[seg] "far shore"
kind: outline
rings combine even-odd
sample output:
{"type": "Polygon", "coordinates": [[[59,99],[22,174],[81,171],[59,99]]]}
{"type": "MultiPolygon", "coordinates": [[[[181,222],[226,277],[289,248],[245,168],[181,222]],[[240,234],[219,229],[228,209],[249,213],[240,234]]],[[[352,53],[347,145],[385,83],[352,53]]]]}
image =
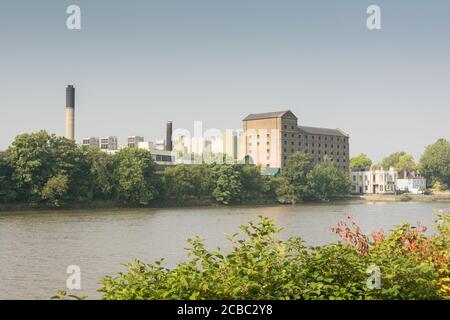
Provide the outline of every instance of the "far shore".
{"type": "MultiPolygon", "coordinates": [[[[133,209],[156,208],[204,207],[221,208],[227,207],[250,206],[274,206],[283,205],[270,198],[262,198],[244,202],[227,205],[220,204],[210,198],[196,198],[186,200],[181,202],[173,199],[168,199],[156,201],[147,205],[128,205],[115,201],[95,201],[87,203],[70,203],[59,207],[55,207],[39,204],[34,205],[17,203],[7,204],[0,204],[0,212],[39,211],[68,210],[91,210],[114,209],[133,209]]],[[[299,202],[295,205],[310,204],[319,204],[336,203],[350,201],[383,202],[450,202],[450,192],[441,192],[443,193],[429,195],[415,194],[391,195],[383,195],[379,194],[369,195],[351,195],[330,201],[299,202]]]]}

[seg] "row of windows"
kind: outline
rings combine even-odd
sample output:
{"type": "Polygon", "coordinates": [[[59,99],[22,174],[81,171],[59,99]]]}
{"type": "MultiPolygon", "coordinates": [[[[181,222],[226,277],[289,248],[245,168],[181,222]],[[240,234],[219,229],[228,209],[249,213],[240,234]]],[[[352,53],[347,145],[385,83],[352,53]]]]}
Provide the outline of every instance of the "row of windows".
{"type": "MultiPolygon", "coordinates": [[[[341,137],[336,137],[330,136],[330,141],[334,141],[334,138],[336,138],[336,141],[340,142],[341,141],[341,137]]],[[[318,140],[322,140],[322,137],[324,137],[323,141],[324,140],[326,141],[328,140],[328,136],[320,136],[321,135],[317,136],[318,140]]],[[[300,133],[298,136],[298,138],[300,138],[304,137],[304,139],[308,139],[309,136],[307,135],[302,136],[300,133]]],[[[265,137],[270,138],[270,134],[268,132],[265,137]]],[[[284,133],[284,137],[287,138],[289,134],[285,133],[284,133]]],[[[295,138],[295,134],[291,134],[291,138],[295,138]]],[[[252,135],[247,136],[250,140],[252,139],[252,135]]],[[[315,137],[314,135],[313,135],[310,136],[314,141],[315,137]]],[[[258,140],[260,137],[259,133],[256,137],[258,140]]],[[[346,141],[347,138],[342,138],[342,141],[346,141]]]]}
{"type": "MultiPolygon", "coordinates": [[[[310,150],[311,154],[315,154],[315,150],[310,150]]],[[[286,153],[289,151],[285,148],[284,150],[283,148],[283,152],[286,153]]],[[[293,153],[297,150],[294,149],[291,149],[290,152],[293,153]]],[[[308,150],[298,150],[303,152],[308,153],[308,150]]],[[[317,154],[322,154],[321,150],[319,150],[318,149],[317,154]]],[[[324,155],[328,155],[328,152],[326,151],[323,152],[324,155]]],[[[336,152],[336,155],[339,156],[341,155],[340,152],[336,152]]],[[[266,152],[269,153],[270,153],[270,149],[266,149],[266,152]]],[[[332,151],[331,150],[330,155],[334,155],[334,152],[332,151]]],[[[342,154],[345,158],[346,154],[344,151],[342,154]]],[[[252,150],[248,150],[248,153],[252,153],[252,150]]]]}
{"type": "MultiPolygon", "coordinates": [[[[250,147],[253,145],[252,142],[248,142],[248,146],[250,147]]],[[[311,147],[315,147],[316,145],[315,143],[311,143],[311,147]]],[[[323,144],[324,148],[328,148],[328,144],[323,144]]],[[[310,145],[306,142],[306,143],[303,145],[307,147],[310,145]]],[[[318,147],[322,147],[322,145],[321,143],[317,144],[318,147]]],[[[330,147],[332,149],[334,148],[334,144],[331,144],[330,147]]],[[[260,142],[258,142],[257,141],[256,146],[260,146],[260,142]]],[[[341,145],[336,145],[336,148],[339,149],[341,145]]],[[[268,141],[267,140],[266,145],[270,145],[270,142],[268,141]]],[[[294,141],[291,141],[291,145],[295,145],[294,141]]],[[[302,144],[300,141],[297,145],[302,146],[302,144]]],[[[285,145],[287,145],[287,141],[285,139],[284,144],[285,145]]],[[[343,145],[343,149],[346,149],[346,145],[343,145]]]]}
{"type": "MultiPolygon", "coordinates": [[[[318,147],[322,147],[322,144],[320,143],[317,144],[318,147]]],[[[328,148],[328,144],[324,144],[324,147],[327,148],[328,148]]],[[[336,147],[338,150],[340,147],[339,143],[336,147]]],[[[309,144],[307,142],[303,145],[308,146],[309,146],[309,144]]],[[[315,145],[315,143],[311,143],[311,146],[314,147],[315,145]]],[[[302,143],[300,142],[297,144],[300,146],[302,146],[302,143]]],[[[334,148],[334,144],[331,144],[330,147],[333,148],[334,148]]],[[[285,139],[284,144],[287,145],[287,141],[285,139]]],[[[294,141],[291,141],[291,145],[294,145],[294,141]]],[[[343,145],[343,149],[346,149],[346,145],[343,145]]],[[[258,144],[259,146],[259,143],[258,144]]]]}

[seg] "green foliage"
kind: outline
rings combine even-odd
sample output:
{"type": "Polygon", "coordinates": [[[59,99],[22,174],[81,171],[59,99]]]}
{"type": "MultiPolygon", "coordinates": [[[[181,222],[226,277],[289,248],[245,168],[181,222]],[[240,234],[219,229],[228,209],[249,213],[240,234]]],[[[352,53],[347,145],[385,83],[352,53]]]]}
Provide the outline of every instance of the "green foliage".
{"type": "Polygon", "coordinates": [[[272,182],[273,186],[272,187],[274,190],[277,201],[282,204],[295,204],[299,199],[299,198],[293,185],[289,183],[289,181],[283,176],[273,177],[272,182]]]}
{"type": "Polygon", "coordinates": [[[369,236],[362,234],[359,227],[353,223],[353,227],[349,227],[344,221],[332,230],[341,235],[348,244],[340,243],[308,248],[304,246],[301,239],[293,238],[283,241],[277,239],[276,235],[280,230],[267,218],[262,218],[256,223],[251,222],[241,227],[241,232],[228,237],[232,248],[226,251],[219,249],[212,251],[207,250],[202,239],[198,237],[189,240],[188,261],[179,263],[172,270],[163,266],[163,260],[146,264],[138,260],[126,265],[128,271],[103,278],[99,292],[103,293],[103,299],[113,300],[118,299],[282,299],[450,299],[449,276],[450,214],[440,213],[436,234],[431,237],[425,237],[424,228],[414,228],[407,224],[400,225],[386,236],[381,231],[372,235],[374,241],[369,242],[369,236]],[[372,288],[368,286],[370,274],[367,270],[376,265],[380,271],[381,288],[372,288]]]}
{"type": "Polygon", "coordinates": [[[89,169],[90,176],[92,180],[92,194],[95,199],[109,199],[113,198],[114,194],[113,184],[113,165],[112,156],[102,151],[98,147],[83,147],[90,168],[89,169]]]}
{"type": "Polygon", "coordinates": [[[61,205],[62,201],[68,198],[69,178],[65,175],[58,175],[50,178],[47,182],[43,188],[42,193],[42,198],[48,201],[49,204],[57,207],[61,205]]]}
{"type": "MultiPolygon", "coordinates": [[[[80,201],[91,199],[90,186],[91,181],[89,173],[89,164],[81,150],[72,142],[64,138],[51,135],[44,131],[31,134],[25,134],[17,136],[12,145],[7,151],[5,159],[10,165],[13,170],[11,177],[11,181],[17,194],[17,200],[22,202],[39,203],[48,201],[52,196],[50,195],[54,190],[56,198],[64,197],[62,190],[66,194],[70,194],[72,199],[80,201]],[[63,188],[56,188],[55,178],[59,176],[63,176],[67,177],[66,186],[63,188]],[[45,194],[42,193],[46,187],[45,194]]],[[[62,180],[59,179],[60,187],[62,180]]]]}
{"type": "Polygon", "coordinates": [[[412,156],[402,151],[403,152],[396,152],[383,159],[379,165],[384,169],[388,171],[391,166],[398,171],[400,171],[404,169],[405,168],[413,168],[417,167],[412,156]]]}
{"type": "MultiPolygon", "coordinates": [[[[292,186],[295,191],[296,198],[306,200],[329,200],[343,196],[349,193],[351,184],[347,173],[341,170],[332,162],[330,158],[325,158],[323,162],[314,165],[312,158],[308,155],[302,152],[297,152],[289,157],[284,171],[282,175],[292,186]]],[[[278,188],[276,192],[278,198],[282,199],[284,197],[291,198],[292,189],[282,184],[282,188],[278,188]],[[284,195],[282,190],[287,191],[284,195]]]]}
{"type": "Polygon", "coordinates": [[[400,201],[406,202],[412,200],[412,199],[409,195],[405,194],[402,194],[400,197],[400,201]]]}
{"type": "Polygon", "coordinates": [[[350,159],[350,166],[349,164],[350,170],[359,169],[370,169],[370,168],[372,165],[372,160],[368,158],[366,154],[362,153],[357,156],[350,159]]]}
{"type": "Polygon", "coordinates": [[[219,202],[224,204],[228,204],[238,202],[243,198],[243,188],[241,172],[241,167],[238,165],[222,164],[224,165],[219,166],[216,172],[217,176],[216,184],[212,196],[219,202]]]}
{"type": "Polygon", "coordinates": [[[12,182],[12,174],[13,170],[9,163],[8,163],[3,155],[0,155],[0,203],[6,203],[15,201],[17,196],[12,182]]]}
{"type": "Polygon", "coordinates": [[[163,183],[165,188],[166,196],[175,198],[180,201],[184,200],[188,197],[194,195],[198,189],[197,183],[199,182],[194,179],[194,172],[186,166],[182,165],[178,165],[173,167],[167,167],[164,172],[163,183]]]}
{"type": "Polygon", "coordinates": [[[312,192],[309,188],[309,175],[314,167],[313,159],[308,155],[302,152],[297,152],[288,157],[287,161],[286,166],[283,172],[283,176],[291,183],[295,190],[299,198],[309,198],[312,192]]]}
{"type": "Polygon", "coordinates": [[[427,182],[430,186],[434,185],[437,181],[450,187],[450,142],[444,139],[440,139],[433,144],[426,147],[425,151],[421,157],[419,166],[422,174],[427,178],[427,182]]]}
{"type": "Polygon", "coordinates": [[[157,196],[158,192],[155,186],[155,163],[151,155],[151,153],[145,150],[136,148],[123,148],[113,156],[114,169],[113,176],[115,184],[116,192],[118,199],[128,204],[134,204],[143,205],[147,204],[157,196]]]}
{"type": "Polygon", "coordinates": [[[342,197],[350,192],[351,184],[348,174],[338,168],[330,161],[325,161],[314,166],[308,176],[310,180],[308,182],[310,193],[309,199],[318,200],[328,200],[342,197]]]}

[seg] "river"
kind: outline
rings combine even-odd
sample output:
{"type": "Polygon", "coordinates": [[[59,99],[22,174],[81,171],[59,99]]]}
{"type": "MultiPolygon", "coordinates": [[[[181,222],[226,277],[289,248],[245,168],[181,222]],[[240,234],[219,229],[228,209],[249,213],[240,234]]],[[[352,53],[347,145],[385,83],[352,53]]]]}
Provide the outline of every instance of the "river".
{"type": "Polygon", "coordinates": [[[95,291],[99,288],[98,282],[103,276],[126,270],[121,264],[138,258],[148,262],[164,257],[167,265],[172,266],[178,261],[186,259],[186,239],[198,235],[205,239],[208,248],[228,247],[223,233],[233,234],[240,225],[252,220],[256,220],[259,215],[270,217],[280,226],[284,228],[280,235],[281,240],[293,236],[303,238],[307,245],[318,245],[336,241],[337,237],[331,233],[329,229],[349,214],[354,216],[364,231],[369,231],[381,229],[388,230],[403,221],[409,222],[414,224],[418,221],[429,227],[429,234],[434,232],[432,225],[435,218],[435,210],[441,209],[450,213],[450,203],[394,202],[375,202],[354,201],[330,204],[302,204],[293,206],[237,207],[218,207],[147,209],[14,212],[0,212],[0,299],[48,299],[60,289],[65,289],[67,276],[66,270],[69,265],[78,265],[81,269],[81,290],[72,292],[78,295],[86,295],[91,299],[99,298],[100,294],[95,291]]]}

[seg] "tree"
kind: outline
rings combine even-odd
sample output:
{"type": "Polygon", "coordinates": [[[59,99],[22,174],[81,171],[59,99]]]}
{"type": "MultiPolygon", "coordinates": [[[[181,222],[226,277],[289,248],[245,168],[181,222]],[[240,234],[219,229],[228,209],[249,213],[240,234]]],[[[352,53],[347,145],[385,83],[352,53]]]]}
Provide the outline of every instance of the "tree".
{"type": "Polygon", "coordinates": [[[184,165],[178,165],[174,167],[167,167],[164,173],[163,182],[166,195],[170,197],[175,197],[178,201],[182,201],[196,193],[196,186],[193,172],[190,168],[184,165]]]}
{"type": "Polygon", "coordinates": [[[240,167],[241,174],[242,188],[244,193],[243,198],[251,198],[258,197],[267,192],[268,192],[268,186],[264,178],[261,174],[261,168],[258,166],[246,164],[239,164],[238,167],[240,167]]]}
{"type": "Polygon", "coordinates": [[[97,147],[82,147],[86,157],[89,164],[89,170],[92,181],[91,185],[93,198],[98,199],[110,199],[113,195],[113,178],[112,174],[113,170],[113,161],[112,156],[102,151],[97,147]]]}
{"type": "Polygon", "coordinates": [[[217,171],[218,165],[214,164],[209,164],[201,163],[203,164],[191,166],[189,167],[192,173],[195,184],[195,195],[200,196],[212,196],[213,191],[215,187],[217,178],[217,171]]]}
{"type": "Polygon", "coordinates": [[[11,146],[7,151],[5,159],[10,165],[13,170],[11,178],[15,190],[17,190],[17,200],[26,203],[37,203],[49,200],[42,193],[49,180],[57,176],[62,175],[67,176],[67,194],[71,196],[67,200],[77,201],[89,200],[93,197],[90,192],[90,181],[89,164],[83,152],[75,144],[75,143],[64,138],[48,134],[45,130],[30,134],[23,134],[16,137],[11,146]]]}
{"type": "Polygon", "coordinates": [[[294,188],[298,197],[301,198],[308,198],[310,195],[310,191],[308,187],[308,176],[314,166],[312,158],[308,155],[302,152],[296,152],[290,156],[287,160],[286,166],[283,171],[283,175],[287,180],[294,188]]]}
{"type": "Polygon", "coordinates": [[[113,156],[114,168],[113,178],[118,199],[125,203],[134,204],[148,204],[151,200],[155,199],[158,193],[155,187],[156,183],[155,172],[155,163],[150,152],[143,149],[133,148],[123,148],[113,156]]]}
{"type": "Polygon", "coordinates": [[[386,157],[381,161],[380,166],[384,168],[382,169],[388,170],[391,166],[395,168],[395,169],[399,171],[403,169],[408,167],[410,168],[414,168],[415,166],[414,160],[412,156],[402,151],[403,152],[397,152],[393,153],[387,157],[386,157]]]}
{"type": "Polygon", "coordinates": [[[7,162],[4,156],[0,154],[0,203],[6,203],[10,202],[15,201],[16,197],[16,192],[14,189],[12,181],[12,168],[7,162]]]}
{"type": "Polygon", "coordinates": [[[326,160],[323,162],[315,165],[313,169],[310,173],[308,182],[310,193],[308,200],[318,200],[327,201],[347,195],[350,191],[351,183],[348,175],[341,170],[330,160],[326,160]]]}
{"type": "Polygon", "coordinates": [[[274,192],[274,194],[278,202],[282,204],[294,204],[299,200],[299,196],[296,193],[296,191],[293,185],[288,181],[286,177],[282,176],[277,176],[279,177],[273,177],[272,180],[274,192]]]}
{"type": "Polygon", "coordinates": [[[372,160],[368,158],[366,154],[362,153],[357,156],[350,159],[350,170],[359,169],[370,169],[370,168],[372,164],[372,160]]]}
{"type": "Polygon", "coordinates": [[[396,164],[395,168],[397,171],[401,171],[404,169],[408,168],[415,169],[416,167],[413,156],[408,154],[404,154],[399,157],[397,165],[396,164]]]}
{"type": "Polygon", "coordinates": [[[427,178],[427,182],[430,186],[434,185],[438,180],[441,184],[445,184],[447,187],[450,186],[450,142],[444,139],[438,139],[435,143],[430,145],[426,147],[425,151],[421,157],[419,166],[422,174],[427,178]]]}
{"type": "Polygon", "coordinates": [[[217,167],[217,172],[216,170],[217,178],[216,183],[212,196],[219,202],[224,204],[228,204],[238,202],[242,199],[243,187],[241,177],[241,171],[238,165],[234,164],[231,165],[227,164],[223,164],[217,167]]]}
{"type": "Polygon", "coordinates": [[[64,200],[68,198],[68,187],[69,178],[65,175],[57,175],[59,176],[52,177],[48,180],[44,187],[42,191],[42,198],[47,200],[50,205],[58,207],[61,205],[64,200]]]}

